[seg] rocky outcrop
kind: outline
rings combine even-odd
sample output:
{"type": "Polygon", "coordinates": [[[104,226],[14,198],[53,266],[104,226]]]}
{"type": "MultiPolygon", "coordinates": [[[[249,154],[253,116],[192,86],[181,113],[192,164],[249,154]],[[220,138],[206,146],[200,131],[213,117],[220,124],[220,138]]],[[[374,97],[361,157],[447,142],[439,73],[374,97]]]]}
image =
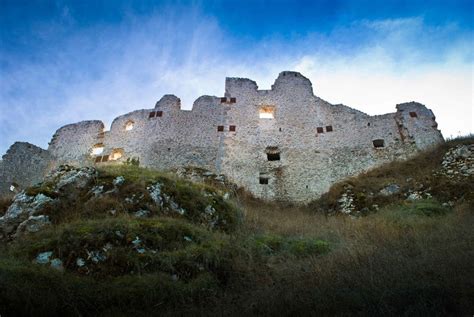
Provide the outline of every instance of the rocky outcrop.
{"type": "Polygon", "coordinates": [[[465,178],[474,175],[474,144],[467,145],[459,145],[453,148],[449,149],[443,157],[442,166],[440,170],[435,173],[438,175],[442,175],[452,179],[465,178]]]}
{"type": "Polygon", "coordinates": [[[53,199],[41,193],[34,196],[29,196],[24,191],[15,196],[13,202],[5,213],[0,219],[0,235],[4,237],[25,232],[36,232],[50,220],[39,215],[47,206],[53,202],[53,199]]]}

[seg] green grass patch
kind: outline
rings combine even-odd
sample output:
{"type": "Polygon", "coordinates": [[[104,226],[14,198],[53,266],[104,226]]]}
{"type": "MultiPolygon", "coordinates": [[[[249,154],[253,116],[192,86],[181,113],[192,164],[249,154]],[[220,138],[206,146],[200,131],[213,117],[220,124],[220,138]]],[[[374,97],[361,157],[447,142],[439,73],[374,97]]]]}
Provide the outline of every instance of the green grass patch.
{"type": "Polygon", "coordinates": [[[299,237],[288,237],[272,234],[262,234],[250,238],[250,242],[251,246],[258,254],[290,256],[303,257],[323,254],[329,251],[330,249],[329,243],[323,240],[311,238],[299,237]]]}

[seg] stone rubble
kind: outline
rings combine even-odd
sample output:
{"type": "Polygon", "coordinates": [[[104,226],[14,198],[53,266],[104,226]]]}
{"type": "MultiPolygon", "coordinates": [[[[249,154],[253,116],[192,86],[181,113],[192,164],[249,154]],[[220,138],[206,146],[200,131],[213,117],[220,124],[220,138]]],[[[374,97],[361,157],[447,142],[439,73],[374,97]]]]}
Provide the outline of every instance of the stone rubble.
{"type": "Polygon", "coordinates": [[[440,170],[435,172],[436,175],[442,175],[452,179],[456,179],[468,177],[474,175],[474,144],[470,144],[468,145],[459,145],[448,150],[444,156],[441,164],[442,166],[440,170]]]}

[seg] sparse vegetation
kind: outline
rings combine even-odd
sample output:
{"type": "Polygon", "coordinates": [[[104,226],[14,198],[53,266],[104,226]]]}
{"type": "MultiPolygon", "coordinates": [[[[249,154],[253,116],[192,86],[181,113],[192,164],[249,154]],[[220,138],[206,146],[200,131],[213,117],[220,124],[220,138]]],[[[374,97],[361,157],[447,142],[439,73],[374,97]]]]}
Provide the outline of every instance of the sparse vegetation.
{"type": "Polygon", "coordinates": [[[112,181],[118,176],[124,176],[125,181],[113,195],[94,196],[85,192],[47,210],[54,224],[40,232],[2,245],[0,251],[0,313],[7,315],[237,315],[459,315],[472,314],[474,293],[474,247],[473,183],[469,180],[450,180],[433,174],[447,148],[461,142],[472,143],[472,139],[451,141],[446,145],[406,162],[396,162],[334,186],[327,195],[307,206],[299,207],[259,201],[242,192],[230,200],[222,198],[223,191],[207,185],[193,184],[170,175],[130,165],[108,167],[100,170],[94,186],[104,186],[103,192],[113,190],[112,181]],[[360,207],[378,204],[380,208],[356,217],[324,212],[332,208],[349,184],[360,207]],[[148,186],[161,183],[161,189],[182,207],[190,211],[188,216],[170,213],[152,203],[148,186]],[[399,193],[388,196],[372,195],[393,182],[401,186],[400,192],[421,184],[432,193],[432,198],[411,200],[399,193]],[[211,204],[226,223],[213,229],[205,225],[199,216],[211,204]],[[38,253],[49,251],[64,264],[62,272],[45,265],[33,263],[38,253]],[[146,217],[135,217],[132,212],[145,207],[152,213],[146,217]],[[121,198],[142,195],[137,203],[127,203],[121,198]],[[84,259],[85,266],[78,265],[77,258],[84,259]]]}

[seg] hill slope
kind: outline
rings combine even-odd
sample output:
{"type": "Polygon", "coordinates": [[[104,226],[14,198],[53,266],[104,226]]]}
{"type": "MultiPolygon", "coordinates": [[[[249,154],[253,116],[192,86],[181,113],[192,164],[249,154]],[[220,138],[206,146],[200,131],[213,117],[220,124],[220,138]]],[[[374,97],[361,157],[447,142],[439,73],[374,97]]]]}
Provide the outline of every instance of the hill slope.
{"type": "Polygon", "coordinates": [[[43,183],[17,195],[13,203],[4,200],[2,209],[5,214],[0,220],[3,236],[0,249],[0,313],[7,315],[171,315],[194,314],[219,315],[372,314],[397,315],[439,315],[472,313],[474,293],[473,246],[474,237],[473,138],[452,141],[407,162],[396,162],[333,186],[329,193],[307,206],[300,207],[261,202],[242,193],[233,196],[226,189],[193,183],[155,171],[127,166],[101,170],[63,167],[50,175],[43,183]]]}

